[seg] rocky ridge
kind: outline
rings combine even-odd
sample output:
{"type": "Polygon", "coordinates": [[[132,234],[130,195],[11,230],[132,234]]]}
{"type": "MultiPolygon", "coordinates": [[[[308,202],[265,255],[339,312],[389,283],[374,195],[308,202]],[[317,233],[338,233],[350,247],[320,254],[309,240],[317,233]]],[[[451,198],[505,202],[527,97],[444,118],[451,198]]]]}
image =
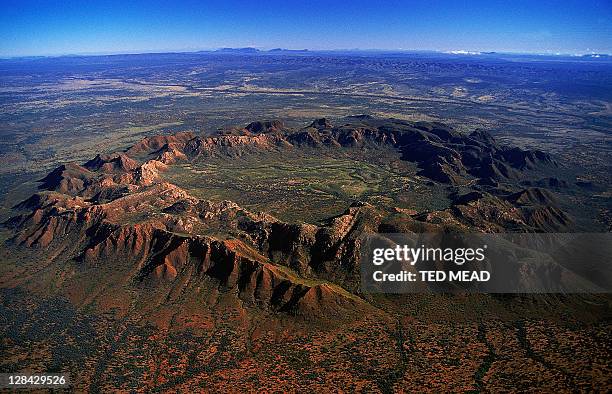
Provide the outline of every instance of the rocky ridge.
{"type": "Polygon", "coordinates": [[[557,206],[551,193],[537,187],[500,197],[481,190],[455,195],[451,207],[442,211],[413,212],[399,209],[387,212],[367,203],[356,202],[343,213],[320,224],[285,223],[268,214],[250,212],[230,201],[215,202],[195,198],[186,191],[163,180],[159,174],[175,163],[217,156],[231,157],[269,150],[298,149],[305,146],[341,149],[361,149],[389,145],[399,150],[403,160],[417,162],[421,175],[434,181],[456,185],[484,184],[494,185],[502,181],[523,179],[523,173],[539,166],[555,166],[553,159],[543,152],[500,147],[489,134],[480,130],[465,136],[440,123],[409,122],[358,117],[354,123],[336,127],[321,118],[302,130],[289,130],[280,122],[255,122],[233,132],[204,137],[189,133],[145,138],[124,152],[97,156],[84,164],[70,163],[58,167],[40,181],[41,191],[14,207],[22,212],[5,223],[16,232],[9,242],[18,247],[35,248],[48,256],[70,256],[80,271],[111,264],[122,273],[121,282],[130,286],[193,286],[200,281],[213,281],[221,289],[234,291],[243,302],[275,310],[310,316],[321,316],[320,310],[344,311],[348,315],[367,309],[369,305],[354,295],[359,289],[359,253],[362,236],[375,232],[502,231],[562,231],[571,221],[557,206]]]}

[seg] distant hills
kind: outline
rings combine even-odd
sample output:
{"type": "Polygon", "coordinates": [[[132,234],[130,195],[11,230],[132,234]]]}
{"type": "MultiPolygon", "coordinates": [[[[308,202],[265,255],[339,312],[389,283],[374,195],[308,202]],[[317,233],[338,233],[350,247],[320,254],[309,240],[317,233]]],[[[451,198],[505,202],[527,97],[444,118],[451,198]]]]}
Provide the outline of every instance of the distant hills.
{"type": "MultiPolygon", "coordinates": [[[[242,54],[277,53],[297,53],[310,52],[306,49],[296,50],[292,49],[276,48],[268,50],[260,50],[256,48],[251,47],[237,48],[231,48],[227,47],[225,48],[221,48],[213,52],[221,53],[242,54]]],[[[207,51],[201,51],[204,52],[209,52],[207,51]]]]}
{"type": "Polygon", "coordinates": [[[421,56],[444,57],[479,57],[527,60],[555,60],[572,61],[579,60],[608,61],[612,60],[612,55],[602,53],[580,54],[545,54],[515,53],[488,51],[448,50],[449,51],[386,49],[337,49],[319,50],[275,48],[267,50],[250,47],[225,47],[217,49],[209,49],[191,52],[191,51],[146,52],[138,53],[105,53],[73,54],[41,56],[0,57],[0,60],[37,60],[49,58],[76,57],[117,56],[159,55],[170,54],[174,55],[187,54],[221,54],[244,55],[273,55],[296,54],[304,55],[371,56],[421,56]]]}

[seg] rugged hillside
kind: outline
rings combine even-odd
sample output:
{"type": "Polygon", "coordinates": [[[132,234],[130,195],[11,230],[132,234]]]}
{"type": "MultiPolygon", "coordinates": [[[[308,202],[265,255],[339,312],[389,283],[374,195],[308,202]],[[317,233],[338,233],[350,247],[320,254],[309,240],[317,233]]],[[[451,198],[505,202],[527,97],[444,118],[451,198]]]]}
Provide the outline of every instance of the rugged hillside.
{"type": "MultiPolygon", "coordinates": [[[[6,223],[16,233],[9,242],[18,247],[35,248],[52,262],[60,256],[72,258],[82,274],[90,267],[122,263],[115,270],[126,273],[121,283],[194,283],[204,277],[215,280],[221,288],[234,289],[243,301],[279,310],[322,316],[317,309],[344,310],[350,315],[368,305],[353,294],[358,292],[360,239],[366,234],[380,232],[480,231],[485,232],[563,230],[572,220],[555,205],[551,192],[533,188],[506,195],[477,191],[451,195],[452,203],[448,209],[420,212],[398,209],[389,211],[368,203],[355,202],[342,214],[316,224],[282,222],[268,213],[252,213],[229,201],[210,201],[193,197],[186,191],[163,180],[159,175],[178,162],[206,160],[212,156],[232,157],[272,150],[300,149],[305,146],[355,150],[387,144],[399,150],[404,160],[417,162],[423,175],[440,182],[471,184],[521,178],[526,169],[555,164],[549,156],[541,152],[499,147],[489,135],[481,130],[464,136],[439,123],[414,123],[358,117],[356,123],[335,127],[322,118],[301,130],[287,130],[280,121],[251,123],[246,128],[204,138],[190,133],[146,138],[123,153],[100,155],[82,165],[71,163],[60,166],[40,181],[40,192],[14,207],[23,212],[6,223]]],[[[109,286],[104,292],[112,292],[114,286],[109,286]]]]}
{"type": "Polygon", "coordinates": [[[335,127],[325,119],[318,119],[302,130],[287,130],[281,121],[251,123],[243,129],[238,129],[210,137],[197,137],[187,140],[187,134],[172,137],[161,147],[159,137],[143,141],[127,152],[154,154],[158,160],[168,163],[187,158],[191,160],[207,156],[222,155],[237,156],[260,150],[271,150],[289,148],[298,148],[302,146],[358,148],[381,145],[389,145],[401,151],[404,160],[418,163],[422,175],[436,181],[452,184],[464,184],[475,180],[483,184],[495,184],[499,181],[524,179],[524,171],[555,164],[551,157],[542,151],[527,151],[514,147],[510,148],[497,145],[491,135],[483,130],[477,130],[468,135],[460,134],[442,123],[416,122],[376,119],[366,116],[349,118],[350,123],[335,127]]]}

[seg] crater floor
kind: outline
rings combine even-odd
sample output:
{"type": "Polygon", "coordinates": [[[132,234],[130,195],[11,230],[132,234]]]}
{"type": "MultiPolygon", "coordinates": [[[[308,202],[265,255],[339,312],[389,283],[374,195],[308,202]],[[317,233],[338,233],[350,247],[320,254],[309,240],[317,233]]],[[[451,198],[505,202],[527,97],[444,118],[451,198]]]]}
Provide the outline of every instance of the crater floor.
{"type": "Polygon", "coordinates": [[[325,149],[286,150],[270,153],[246,154],[240,157],[211,158],[172,166],[161,174],[164,179],[188,191],[196,197],[215,201],[230,200],[252,211],[263,211],[285,221],[315,223],[332,216],[340,214],[354,201],[368,202],[382,208],[396,207],[418,211],[444,209],[449,205],[444,188],[432,183],[427,185],[423,178],[417,175],[416,165],[401,160],[398,151],[383,148],[358,150],[337,148],[333,150],[325,149]]]}

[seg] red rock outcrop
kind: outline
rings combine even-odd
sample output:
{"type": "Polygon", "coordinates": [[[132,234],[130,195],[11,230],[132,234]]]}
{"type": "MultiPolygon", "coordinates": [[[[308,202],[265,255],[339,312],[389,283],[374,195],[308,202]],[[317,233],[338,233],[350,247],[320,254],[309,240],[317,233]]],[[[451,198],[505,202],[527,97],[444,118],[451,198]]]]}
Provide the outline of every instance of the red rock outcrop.
{"type": "Polygon", "coordinates": [[[171,135],[160,135],[144,138],[139,142],[134,145],[127,150],[126,153],[131,156],[136,156],[156,152],[165,147],[180,149],[187,142],[195,137],[195,133],[191,132],[182,132],[171,135]]]}
{"type": "Polygon", "coordinates": [[[315,316],[317,311],[359,310],[363,301],[338,286],[357,292],[359,287],[359,254],[363,235],[379,232],[479,231],[486,232],[563,230],[571,221],[554,203],[555,199],[548,191],[535,188],[505,195],[477,191],[455,196],[449,209],[421,213],[399,209],[389,212],[366,203],[355,203],[344,212],[317,225],[285,223],[265,213],[252,213],[229,201],[214,202],[195,198],[181,188],[163,181],[159,174],[178,161],[205,159],[212,156],[232,156],[276,150],[323,146],[341,149],[388,146],[398,149],[404,160],[418,162],[423,176],[445,183],[488,182],[519,177],[522,169],[532,169],[541,164],[553,164],[549,157],[541,153],[498,147],[486,132],[480,131],[465,136],[440,123],[355,118],[359,123],[335,127],[322,118],[303,130],[291,131],[278,122],[254,122],[238,134],[202,137],[189,133],[145,138],[124,153],[97,156],[83,165],[72,163],[58,167],[41,181],[40,192],[14,207],[25,212],[6,222],[16,231],[12,242],[23,247],[39,249],[44,254],[76,259],[82,266],[78,269],[114,269],[126,286],[141,286],[145,289],[170,286],[190,286],[212,280],[222,289],[235,291],[243,302],[276,310],[315,316]]]}

